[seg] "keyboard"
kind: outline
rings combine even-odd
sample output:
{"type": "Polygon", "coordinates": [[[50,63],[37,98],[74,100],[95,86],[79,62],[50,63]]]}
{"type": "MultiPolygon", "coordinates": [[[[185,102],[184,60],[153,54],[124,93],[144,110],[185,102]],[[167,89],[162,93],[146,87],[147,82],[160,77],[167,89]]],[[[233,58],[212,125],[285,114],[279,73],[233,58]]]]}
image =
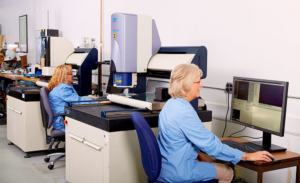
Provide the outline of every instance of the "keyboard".
{"type": "Polygon", "coordinates": [[[257,150],[249,146],[244,143],[240,143],[229,139],[227,140],[220,141],[222,142],[222,143],[227,145],[231,147],[239,150],[244,152],[251,153],[257,152],[257,150]]]}

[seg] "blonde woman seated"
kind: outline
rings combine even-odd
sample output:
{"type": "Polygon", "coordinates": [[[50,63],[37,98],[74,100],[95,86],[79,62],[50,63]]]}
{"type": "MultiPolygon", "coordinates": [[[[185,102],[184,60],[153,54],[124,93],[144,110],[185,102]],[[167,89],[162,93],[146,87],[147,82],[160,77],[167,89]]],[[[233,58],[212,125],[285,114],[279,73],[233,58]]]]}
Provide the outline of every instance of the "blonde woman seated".
{"type": "Polygon", "coordinates": [[[188,182],[205,181],[213,179],[218,179],[219,183],[230,183],[233,177],[233,170],[228,166],[223,164],[213,163],[212,160],[200,154],[200,150],[218,159],[226,161],[230,161],[235,164],[242,160],[249,161],[261,160],[266,161],[272,161],[267,155],[273,157],[270,153],[263,151],[252,153],[246,153],[222,144],[219,138],[206,129],[199,118],[197,113],[190,103],[193,99],[198,98],[200,94],[200,90],[203,85],[200,79],[202,75],[202,71],[195,64],[180,64],[173,69],[171,73],[169,92],[172,98],[167,101],[162,110],[159,116],[159,132],[157,138],[162,157],[162,163],[161,172],[158,180],[165,182],[188,182]]]}
{"type": "MultiPolygon", "coordinates": [[[[64,113],[65,111],[65,106],[67,106],[69,101],[82,101],[86,100],[87,101],[92,99],[90,99],[78,96],[77,92],[76,91],[71,84],[73,81],[72,67],[69,65],[61,65],[56,68],[52,77],[48,85],[48,90],[50,91],[49,95],[49,99],[54,115],[57,114],[64,113]]],[[[61,130],[65,132],[65,126],[63,123],[63,118],[64,117],[60,116],[58,117],[54,117],[53,124],[53,128],[61,130]]]]}

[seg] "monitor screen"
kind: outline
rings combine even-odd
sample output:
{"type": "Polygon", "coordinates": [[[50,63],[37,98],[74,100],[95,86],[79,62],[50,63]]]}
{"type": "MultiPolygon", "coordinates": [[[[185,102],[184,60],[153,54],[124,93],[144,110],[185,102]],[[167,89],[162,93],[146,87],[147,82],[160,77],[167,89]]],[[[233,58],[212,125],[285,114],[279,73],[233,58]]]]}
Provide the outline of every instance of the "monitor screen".
{"type": "Polygon", "coordinates": [[[26,53],[28,53],[28,34],[27,30],[28,32],[27,23],[27,15],[24,15],[19,17],[19,45],[21,52],[26,53]]]}
{"type": "Polygon", "coordinates": [[[231,114],[231,121],[236,123],[266,132],[280,136],[284,135],[285,114],[286,110],[286,102],[287,98],[288,82],[274,81],[255,79],[246,78],[234,77],[234,91],[232,99],[231,114]]]}

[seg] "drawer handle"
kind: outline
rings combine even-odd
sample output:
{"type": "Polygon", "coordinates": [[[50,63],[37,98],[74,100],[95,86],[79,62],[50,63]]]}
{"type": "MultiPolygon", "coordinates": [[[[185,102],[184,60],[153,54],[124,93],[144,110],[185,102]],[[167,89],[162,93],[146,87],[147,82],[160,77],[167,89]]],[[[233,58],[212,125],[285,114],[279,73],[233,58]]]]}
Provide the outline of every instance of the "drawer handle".
{"type": "Polygon", "coordinates": [[[70,137],[80,142],[84,142],[82,141],[84,140],[74,135],[70,134],[69,135],[70,137]]]}
{"type": "Polygon", "coordinates": [[[15,109],[14,110],[15,112],[19,114],[22,114],[22,112],[15,109]]]}
{"type": "Polygon", "coordinates": [[[7,108],[9,109],[13,111],[14,111],[14,108],[10,107],[7,108]]]}
{"type": "Polygon", "coordinates": [[[85,144],[97,150],[100,150],[102,147],[95,145],[87,141],[84,141],[84,145],[85,144]]]}

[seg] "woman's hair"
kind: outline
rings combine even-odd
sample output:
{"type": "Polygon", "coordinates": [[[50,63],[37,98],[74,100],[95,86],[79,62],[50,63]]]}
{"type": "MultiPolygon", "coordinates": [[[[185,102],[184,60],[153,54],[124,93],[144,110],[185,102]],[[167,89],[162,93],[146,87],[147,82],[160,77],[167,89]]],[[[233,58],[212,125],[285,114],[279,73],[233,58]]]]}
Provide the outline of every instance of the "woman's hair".
{"type": "Polygon", "coordinates": [[[72,66],[70,65],[61,65],[57,67],[54,72],[53,76],[52,76],[50,81],[48,85],[48,90],[51,91],[57,86],[63,82],[66,83],[67,79],[67,77],[68,73],[72,72],[72,66]]]}
{"type": "Polygon", "coordinates": [[[200,77],[198,78],[201,78],[203,74],[202,70],[196,65],[194,64],[181,64],[177,66],[172,70],[170,80],[170,85],[168,91],[172,98],[181,98],[186,96],[187,95],[184,89],[190,91],[192,85],[194,81],[196,75],[200,77]]]}

